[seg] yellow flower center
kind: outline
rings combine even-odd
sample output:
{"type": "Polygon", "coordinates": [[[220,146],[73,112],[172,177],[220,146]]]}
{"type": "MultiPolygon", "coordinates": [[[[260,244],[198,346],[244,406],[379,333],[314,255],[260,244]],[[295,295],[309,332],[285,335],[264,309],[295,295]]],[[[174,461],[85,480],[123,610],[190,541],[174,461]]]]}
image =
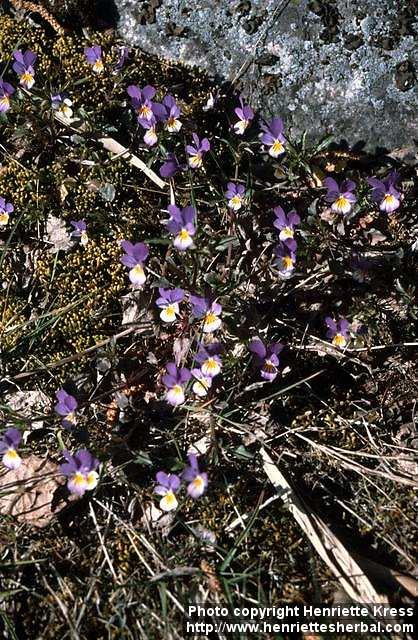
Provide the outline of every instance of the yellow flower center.
{"type": "Polygon", "coordinates": [[[9,448],[7,451],[7,458],[10,460],[15,460],[19,458],[19,456],[17,452],[14,448],[9,448]]]}
{"type": "Polygon", "coordinates": [[[24,83],[28,84],[32,82],[33,80],[33,76],[32,74],[28,72],[24,72],[21,77],[21,81],[24,83]]]}
{"type": "Polygon", "coordinates": [[[280,153],[284,151],[284,147],[282,143],[279,140],[275,140],[273,144],[272,145],[272,149],[274,152],[275,153],[280,153]]]}
{"type": "Polygon", "coordinates": [[[335,202],[335,206],[339,209],[343,209],[350,205],[349,201],[344,196],[340,195],[335,202]]]}
{"type": "Polygon", "coordinates": [[[287,238],[293,238],[294,234],[292,229],[290,227],[286,227],[282,230],[282,234],[287,238]]]}
{"type": "Polygon", "coordinates": [[[202,157],[198,154],[197,154],[190,157],[190,165],[193,167],[200,167],[202,164],[202,157]]]}
{"type": "Polygon", "coordinates": [[[144,273],[143,267],[142,266],[138,264],[133,269],[134,275],[137,276],[142,276],[144,273]]]}
{"type": "Polygon", "coordinates": [[[10,103],[10,100],[8,96],[4,95],[1,99],[0,97],[0,105],[4,107],[8,107],[10,103]]]}
{"type": "Polygon", "coordinates": [[[187,229],[183,229],[179,232],[178,237],[179,239],[183,241],[188,240],[190,237],[190,235],[187,229]]]}
{"type": "Polygon", "coordinates": [[[232,197],[230,202],[235,205],[241,204],[242,199],[240,195],[237,194],[232,197]]]}
{"type": "Polygon", "coordinates": [[[145,118],[149,118],[152,114],[152,110],[149,106],[145,105],[143,105],[138,109],[138,113],[140,117],[145,118]]]}
{"type": "Polygon", "coordinates": [[[197,489],[200,490],[204,488],[204,482],[201,476],[197,476],[192,482],[193,486],[197,489]]]}
{"type": "Polygon", "coordinates": [[[205,365],[206,367],[209,371],[214,370],[218,368],[218,364],[215,360],[214,358],[210,358],[206,360],[205,365]]]}
{"type": "Polygon", "coordinates": [[[93,70],[98,73],[102,72],[104,68],[103,62],[101,59],[97,59],[94,64],[93,66],[93,70]]]}
{"type": "Polygon", "coordinates": [[[79,486],[84,484],[86,480],[85,475],[80,472],[76,472],[73,476],[72,480],[74,485],[79,486]]]}
{"type": "Polygon", "coordinates": [[[0,224],[7,224],[9,219],[9,214],[6,212],[1,212],[0,215],[0,224]]]}
{"type": "Polygon", "coordinates": [[[166,506],[171,506],[175,504],[176,502],[176,498],[173,492],[170,490],[165,496],[165,502],[166,506]]]}
{"type": "Polygon", "coordinates": [[[384,202],[389,205],[393,205],[395,202],[395,198],[392,194],[386,193],[384,197],[384,202]]]}
{"type": "Polygon", "coordinates": [[[266,373],[274,373],[276,372],[276,368],[274,364],[269,360],[266,360],[264,364],[263,369],[266,373]]]}
{"type": "Polygon", "coordinates": [[[216,322],[217,318],[215,314],[213,312],[209,311],[207,313],[205,317],[205,324],[209,325],[215,322],[216,322]]]}
{"type": "Polygon", "coordinates": [[[289,256],[284,256],[282,259],[282,265],[284,269],[290,269],[292,266],[293,268],[293,261],[291,257],[289,256]]]}
{"type": "Polygon", "coordinates": [[[165,312],[166,316],[170,318],[174,318],[175,316],[175,309],[173,305],[170,305],[166,307],[165,312]]]}
{"type": "Polygon", "coordinates": [[[183,394],[183,390],[182,386],[177,384],[173,386],[172,391],[174,394],[175,395],[179,396],[183,394]]]}
{"type": "Polygon", "coordinates": [[[340,347],[344,347],[346,344],[346,338],[342,335],[337,333],[333,340],[333,344],[336,346],[340,347]]]}

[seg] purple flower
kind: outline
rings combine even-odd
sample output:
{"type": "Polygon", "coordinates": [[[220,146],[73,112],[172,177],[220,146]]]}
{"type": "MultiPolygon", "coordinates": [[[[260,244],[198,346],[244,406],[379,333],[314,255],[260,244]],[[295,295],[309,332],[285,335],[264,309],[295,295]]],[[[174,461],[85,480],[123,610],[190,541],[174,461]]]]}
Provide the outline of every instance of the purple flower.
{"type": "Polygon", "coordinates": [[[167,511],[175,510],[179,504],[175,495],[178,491],[180,486],[180,478],[174,474],[168,474],[160,470],[156,475],[156,482],[158,483],[154,490],[157,495],[163,496],[159,504],[160,510],[167,511]]]}
{"type": "Polygon", "coordinates": [[[333,178],[329,177],[323,181],[324,186],[328,189],[325,199],[328,203],[332,203],[331,206],[332,211],[339,213],[346,214],[352,210],[353,205],[357,200],[356,196],[354,193],[356,186],[355,182],[348,180],[343,181],[340,186],[333,178]]]}
{"type": "Polygon", "coordinates": [[[175,205],[170,205],[167,207],[170,217],[165,223],[167,230],[175,236],[173,244],[178,250],[183,251],[189,248],[193,245],[192,237],[196,234],[196,229],[194,223],[196,215],[196,211],[194,207],[190,206],[181,209],[175,205]]]}
{"type": "Polygon", "coordinates": [[[20,50],[16,50],[13,54],[15,61],[12,68],[18,75],[20,79],[20,84],[27,89],[31,89],[35,82],[34,78],[35,72],[33,66],[37,58],[37,54],[29,49],[24,53],[20,50]]]}
{"type": "Polygon", "coordinates": [[[276,158],[285,152],[284,144],[285,142],[285,138],[283,132],[284,127],[283,122],[280,118],[274,118],[269,122],[265,122],[261,124],[261,129],[263,132],[260,137],[262,143],[269,148],[268,151],[269,155],[276,158]]]}
{"type": "Polygon", "coordinates": [[[168,390],[165,397],[166,401],[173,406],[177,406],[185,402],[184,387],[190,379],[191,375],[190,371],[186,368],[178,368],[174,362],[169,362],[166,366],[167,374],[162,377],[163,384],[167,387],[168,390]]]}
{"type": "Polygon", "coordinates": [[[208,477],[206,473],[200,471],[198,464],[197,456],[193,453],[188,455],[189,466],[186,467],[182,474],[182,479],[188,483],[187,491],[190,496],[195,499],[201,496],[205,491],[208,485],[208,477]]]}
{"type": "Polygon", "coordinates": [[[273,226],[280,231],[279,236],[280,241],[286,241],[288,238],[293,239],[294,235],[294,229],[300,222],[300,218],[295,210],[290,211],[287,216],[281,206],[274,207],[274,213],[276,217],[275,221],[273,222],[273,226]]]}
{"type": "Polygon", "coordinates": [[[233,126],[233,127],[237,135],[243,135],[246,130],[250,125],[254,117],[254,113],[252,109],[249,105],[245,105],[241,97],[240,96],[239,101],[241,106],[234,109],[235,113],[239,119],[233,126]]]}
{"type": "Polygon", "coordinates": [[[77,221],[70,221],[70,223],[74,229],[70,234],[75,237],[80,237],[80,243],[84,246],[87,244],[89,239],[87,233],[87,225],[84,219],[77,221]]]}
{"type": "Polygon", "coordinates": [[[184,292],[182,289],[176,288],[172,290],[161,288],[159,288],[160,297],[156,301],[157,306],[162,309],[160,317],[164,322],[171,323],[176,320],[176,316],[180,313],[179,304],[184,298],[184,292]]]}
{"type": "Polygon", "coordinates": [[[344,348],[347,344],[349,340],[349,331],[350,323],[344,318],[340,318],[339,322],[335,322],[331,317],[325,317],[325,323],[328,328],[327,335],[328,340],[331,340],[333,345],[340,348],[344,348]]]}
{"type": "Polygon", "coordinates": [[[178,119],[181,115],[181,111],[175,99],[172,95],[169,94],[164,97],[163,101],[163,105],[166,111],[165,118],[164,117],[166,129],[170,132],[177,132],[181,130],[182,124],[178,119]]]}
{"type": "Polygon", "coordinates": [[[204,333],[210,333],[215,331],[221,327],[222,323],[220,316],[222,312],[222,308],[220,304],[212,301],[208,298],[191,295],[190,299],[193,315],[197,318],[203,318],[204,320],[202,329],[204,333]]]}
{"type": "Polygon", "coordinates": [[[227,183],[227,191],[225,192],[225,196],[228,202],[228,207],[237,212],[242,206],[244,198],[245,191],[245,187],[244,185],[232,182],[227,183]]]}
{"type": "Polygon", "coordinates": [[[207,395],[208,391],[212,385],[212,377],[205,375],[200,368],[193,368],[191,371],[192,376],[196,379],[192,386],[192,391],[199,397],[204,397],[207,395]]]}
{"type": "Polygon", "coordinates": [[[274,342],[270,344],[266,345],[259,339],[253,339],[248,346],[249,350],[254,354],[257,364],[260,368],[260,374],[262,378],[272,382],[275,379],[278,373],[278,368],[280,363],[278,355],[282,350],[284,348],[282,344],[274,342]]]}
{"type": "Polygon", "coordinates": [[[60,465],[60,472],[68,478],[67,487],[70,492],[82,496],[86,490],[93,490],[97,485],[99,476],[96,470],[99,465],[99,461],[93,457],[91,453],[85,449],[81,449],[72,456],[67,450],[62,451],[66,462],[60,465]]]}
{"type": "Polygon", "coordinates": [[[156,131],[156,127],[157,121],[153,114],[150,119],[142,118],[138,118],[139,123],[146,131],[143,137],[145,144],[150,147],[154,146],[158,141],[158,136],[156,131]]]}
{"type": "Polygon", "coordinates": [[[161,167],[159,172],[162,178],[170,178],[174,176],[178,172],[182,171],[185,167],[179,163],[175,154],[173,153],[168,153],[165,161],[161,167]]]}
{"type": "Polygon", "coordinates": [[[144,271],[144,262],[148,259],[149,250],[147,245],[143,243],[137,243],[133,244],[129,241],[123,240],[121,246],[125,253],[120,259],[121,263],[130,269],[129,274],[129,279],[134,286],[141,286],[145,283],[146,279],[144,271]]]}
{"type": "Polygon", "coordinates": [[[127,92],[131,98],[132,105],[137,115],[138,119],[151,120],[155,115],[153,110],[154,104],[152,100],[156,93],[156,89],[149,85],[146,86],[142,89],[134,85],[131,85],[127,87],[127,92]]]}
{"type": "Polygon", "coordinates": [[[14,210],[14,208],[12,204],[11,203],[7,203],[3,197],[0,197],[0,227],[2,226],[6,226],[8,223],[10,215],[14,210]]]}
{"type": "Polygon", "coordinates": [[[98,74],[102,73],[104,69],[104,66],[102,58],[102,51],[100,45],[94,45],[91,47],[85,47],[84,50],[85,57],[87,61],[92,67],[93,71],[98,74]]]}
{"type": "Polygon", "coordinates": [[[400,206],[400,193],[396,188],[396,184],[399,178],[399,174],[394,170],[389,174],[385,180],[380,180],[374,177],[366,179],[372,188],[372,199],[379,204],[380,210],[390,214],[400,206]]]}
{"type": "Polygon", "coordinates": [[[0,79],[0,113],[6,113],[10,108],[10,97],[15,91],[12,85],[0,79]]]}
{"type": "Polygon", "coordinates": [[[60,113],[63,117],[68,119],[72,118],[73,114],[72,106],[73,102],[64,94],[57,94],[51,96],[51,105],[54,110],[60,113]]]}
{"type": "Polygon", "coordinates": [[[69,429],[75,425],[76,419],[75,412],[78,406],[78,403],[75,397],[67,393],[64,389],[61,389],[56,392],[56,397],[58,401],[54,408],[55,412],[59,415],[63,417],[62,424],[65,428],[69,429]]]}
{"type": "Polygon", "coordinates": [[[23,461],[17,452],[17,449],[21,441],[21,434],[19,430],[15,428],[10,428],[5,431],[0,441],[0,455],[2,455],[2,464],[8,469],[17,469],[23,461]]]}
{"type": "Polygon", "coordinates": [[[277,266],[281,277],[285,279],[290,277],[295,268],[297,244],[293,238],[289,238],[278,245],[274,248],[274,254],[276,259],[273,264],[277,266]]]}
{"type": "Polygon", "coordinates": [[[219,342],[214,342],[207,345],[200,344],[195,359],[201,366],[201,370],[204,375],[212,378],[220,373],[222,366],[222,361],[219,355],[223,349],[219,342]]]}
{"type": "Polygon", "coordinates": [[[206,153],[210,150],[211,146],[209,140],[206,138],[204,138],[200,141],[199,137],[194,133],[192,135],[194,145],[187,145],[186,150],[189,156],[189,166],[194,169],[202,167],[203,162],[203,158],[206,153]]]}
{"type": "Polygon", "coordinates": [[[114,67],[113,73],[116,74],[124,67],[126,61],[128,60],[130,51],[129,47],[125,46],[121,46],[120,48],[119,46],[119,58],[115,66],[114,67]]]}

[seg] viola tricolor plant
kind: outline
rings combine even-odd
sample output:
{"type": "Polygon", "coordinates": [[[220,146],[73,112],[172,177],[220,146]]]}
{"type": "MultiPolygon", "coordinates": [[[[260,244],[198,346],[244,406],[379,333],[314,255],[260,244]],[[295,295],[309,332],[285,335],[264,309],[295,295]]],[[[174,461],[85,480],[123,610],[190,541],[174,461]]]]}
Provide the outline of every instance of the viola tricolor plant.
{"type": "Polygon", "coordinates": [[[188,459],[189,465],[186,467],[181,476],[182,480],[188,483],[187,490],[188,495],[195,499],[201,497],[205,491],[208,485],[208,478],[207,473],[203,472],[199,469],[198,460],[196,454],[189,454],[188,459]]]}
{"type": "Polygon", "coordinates": [[[290,211],[288,215],[286,215],[282,207],[278,206],[274,208],[275,219],[273,225],[279,232],[279,238],[281,241],[285,241],[290,238],[293,239],[294,235],[295,227],[300,224],[300,218],[295,210],[290,211]]]}
{"type": "Polygon", "coordinates": [[[73,115],[73,108],[72,110],[73,102],[64,94],[57,94],[51,96],[51,105],[53,109],[62,115],[65,119],[71,119],[73,115]]]}
{"type": "Polygon", "coordinates": [[[144,264],[148,257],[149,253],[148,246],[144,243],[137,243],[133,244],[129,241],[125,240],[121,242],[121,246],[125,253],[120,260],[123,265],[129,268],[129,278],[134,287],[140,287],[146,282],[146,276],[144,270],[144,264]]]}
{"type": "Polygon", "coordinates": [[[171,133],[180,131],[182,124],[179,119],[181,111],[175,99],[172,95],[169,94],[164,97],[162,104],[166,111],[164,119],[167,131],[171,133]]]}
{"type": "Polygon", "coordinates": [[[225,198],[227,199],[228,207],[234,211],[238,211],[242,206],[244,201],[245,187],[244,185],[232,182],[227,183],[227,190],[225,193],[225,198]]]}
{"type": "Polygon", "coordinates": [[[216,376],[220,373],[222,366],[222,361],[220,355],[222,351],[222,345],[218,342],[214,342],[206,345],[200,343],[195,359],[201,366],[201,369],[204,375],[212,378],[216,376]]]}
{"type": "Polygon", "coordinates": [[[70,223],[73,227],[74,230],[70,233],[74,237],[80,237],[80,242],[83,246],[87,245],[89,239],[87,233],[87,225],[84,219],[77,221],[70,221],[70,223]]]}
{"type": "Polygon", "coordinates": [[[94,45],[91,47],[85,47],[84,52],[86,60],[92,67],[93,72],[97,74],[103,73],[104,69],[104,65],[102,55],[102,48],[98,45],[94,45]]]}
{"type": "Polygon", "coordinates": [[[277,377],[280,361],[278,355],[284,348],[281,343],[274,342],[266,345],[261,339],[253,339],[248,346],[249,350],[254,354],[256,363],[260,371],[261,378],[271,382],[277,377]]]}
{"type": "Polygon", "coordinates": [[[400,207],[400,193],[396,187],[399,176],[398,171],[392,171],[383,181],[373,177],[366,179],[372,188],[372,198],[379,206],[380,210],[386,213],[392,213],[400,207]]]}
{"type": "Polygon", "coordinates": [[[262,132],[260,135],[260,139],[264,146],[268,148],[268,152],[271,157],[276,158],[285,152],[285,144],[286,140],[283,133],[284,129],[283,121],[279,118],[274,118],[269,122],[262,122],[261,127],[262,132]]]}
{"type": "Polygon", "coordinates": [[[234,109],[234,111],[238,118],[238,120],[233,126],[234,130],[237,135],[243,135],[244,133],[251,124],[254,117],[254,113],[252,109],[249,105],[244,104],[243,100],[240,96],[239,100],[240,106],[234,109]]]}
{"type": "Polygon", "coordinates": [[[70,492],[82,497],[86,491],[92,490],[97,486],[99,476],[96,470],[99,466],[99,462],[87,449],[82,449],[72,455],[66,450],[62,451],[66,462],[60,465],[60,473],[67,477],[67,487],[70,492]]]}
{"type": "Polygon", "coordinates": [[[327,339],[331,341],[333,345],[339,348],[344,348],[347,344],[350,338],[349,333],[350,324],[345,318],[341,318],[336,322],[332,317],[325,317],[325,323],[328,328],[327,335],[327,339]]]}
{"type": "Polygon", "coordinates": [[[191,295],[190,300],[192,307],[192,312],[195,317],[199,319],[203,318],[203,324],[202,331],[205,333],[210,333],[217,330],[221,327],[222,323],[220,316],[222,312],[222,308],[219,303],[212,301],[208,298],[191,295]]]}
{"type": "Polygon", "coordinates": [[[2,457],[2,463],[7,469],[12,470],[19,468],[22,463],[22,459],[17,452],[22,437],[20,431],[15,428],[8,428],[0,440],[0,454],[2,457]]]}
{"type": "Polygon", "coordinates": [[[290,277],[295,269],[297,244],[293,238],[288,238],[288,239],[279,243],[274,249],[275,260],[273,264],[277,267],[281,278],[286,279],[290,277]]]}
{"type": "Polygon", "coordinates": [[[174,153],[168,153],[165,161],[160,168],[159,172],[162,178],[171,178],[177,173],[182,171],[185,167],[179,163],[178,159],[174,153]]]}
{"type": "Polygon", "coordinates": [[[67,429],[71,429],[76,423],[76,412],[78,405],[78,403],[75,397],[67,393],[64,389],[59,389],[56,393],[57,404],[55,405],[54,409],[57,414],[62,417],[62,423],[63,427],[67,429]]]}
{"type": "Polygon", "coordinates": [[[161,510],[168,512],[176,509],[178,505],[178,502],[175,494],[179,491],[181,481],[178,475],[172,474],[168,474],[163,471],[159,471],[156,475],[156,480],[157,484],[153,492],[162,497],[159,503],[159,506],[161,510]]]}
{"type": "Polygon", "coordinates": [[[179,303],[183,301],[184,297],[184,290],[177,288],[172,290],[161,288],[159,288],[160,297],[156,300],[156,304],[161,310],[160,317],[164,322],[169,323],[175,322],[180,312],[179,303]]]}
{"type": "Polygon", "coordinates": [[[186,150],[189,157],[188,163],[190,167],[194,169],[201,168],[203,164],[203,159],[205,154],[210,150],[211,146],[209,141],[206,137],[200,140],[196,133],[192,134],[193,141],[193,145],[187,145],[186,150]]]}
{"type": "Polygon", "coordinates": [[[0,113],[6,113],[10,108],[10,99],[15,91],[14,87],[8,83],[0,79],[0,113]]]}
{"type": "Polygon", "coordinates": [[[195,224],[196,212],[195,208],[191,206],[188,206],[182,209],[173,204],[168,206],[168,211],[171,217],[164,223],[168,231],[175,236],[173,243],[174,247],[180,251],[184,251],[193,246],[193,237],[196,232],[195,224]]]}
{"type": "Polygon", "coordinates": [[[192,391],[199,397],[205,397],[212,385],[212,378],[204,374],[202,370],[198,368],[194,368],[190,371],[192,375],[195,380],[192,386],[192,391]]]}
{"type": "Polygon", "coordinates": [[[170,362],[166,364],[167,375],[166,373],[162,378],[162,383],[166,386],[167,390],[165,398],[168,403],[174,407],[184,403],[185,401],[185,387],[190,379],[191,377],[191,372],[186,368],[178,368],[174,362],[170,362]]]}
{"type": "Polygon", "coordinates": [[[14,210],[14,206],[10,203],[6,202],[5,198],[1,197],[0,198],[0,228],[1,226],[5,226],[7,225],[9,221],[10,215],[14,210]]]}
{"type": "Polygon", "coordinates": [[[25,51],[24,53],[20,50],[13,52],[14,61],[15,60],[12,67],[19,77],[19,81],[20,85],[29,90],[32,88],[35,82],[35,74],[34,65],[37,58],[37,54],[30,50],[25,51]]]}
{"type": "Polygon", "coordinates": [[[345,180],[339,185],[333,178],[329,177],[324,180],[323,184],[327,189],[327,193],[325,197],[326,202],[330,203],[332,211],[346,215],[351,211],[357,200],[355,193],[356,187],[356,183],[350,180],[345,180]]]}

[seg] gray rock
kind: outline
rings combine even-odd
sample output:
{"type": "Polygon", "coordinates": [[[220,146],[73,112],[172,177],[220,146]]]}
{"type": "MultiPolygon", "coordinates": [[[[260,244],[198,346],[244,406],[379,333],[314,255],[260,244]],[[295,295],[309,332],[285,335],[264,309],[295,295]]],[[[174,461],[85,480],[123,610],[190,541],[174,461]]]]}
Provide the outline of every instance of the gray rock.
{"type": "Polygon", "coordinates": [[[128,43],[140,46],[146,51],[203,68],[214,76],[236,82],[253,106],[261,108],[266,116],[280,115],[296,135],[305,130],[316,137],[330,132],[352,144],[364,139],[369,149],[379,146],[393,149],[410,144],[417,129],[416,51],[414,40],[417,24],[414,20],[414,0],[311,0],[230,0],[147,0],[115,0],[120,17],[118,30],[128,43]]]}

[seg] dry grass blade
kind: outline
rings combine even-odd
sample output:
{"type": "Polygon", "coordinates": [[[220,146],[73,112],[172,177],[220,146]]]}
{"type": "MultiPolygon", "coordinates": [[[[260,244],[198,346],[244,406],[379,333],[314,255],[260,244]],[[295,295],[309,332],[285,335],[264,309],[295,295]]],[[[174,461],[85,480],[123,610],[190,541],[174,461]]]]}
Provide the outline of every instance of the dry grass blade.
{"type": "Polygon", "coordinates": [[[370,581],[360,567],[341,542],[332,532],[321,518],[309,510],[264,449],[261,452],[264,471],[274,486],[281,494],[282,499],[297,522],[303,530],[320,556],[334,574],[349,597],[358,602],[370,603],[370,602],[386,604],[388,601],[386,597],[377,593],[370,581]]]}
{"type": "MultiPolygon", "coordinates": [[[[139,169],[162,190],[167,186],[167,183],[163,180],[153,171],[139,158],[130,152],[130,150],[122,145],[112,138],[108,137],[102,137],[97,140],[106,150],[119,157],[119,156],[129,161],[134,166],[139,169]]],[[[77,119],[64,118],[60,113],[55,113],[55,117],[61,124],[70,128],[80,133],[84,131],[84,124],[77,119]]]]}

